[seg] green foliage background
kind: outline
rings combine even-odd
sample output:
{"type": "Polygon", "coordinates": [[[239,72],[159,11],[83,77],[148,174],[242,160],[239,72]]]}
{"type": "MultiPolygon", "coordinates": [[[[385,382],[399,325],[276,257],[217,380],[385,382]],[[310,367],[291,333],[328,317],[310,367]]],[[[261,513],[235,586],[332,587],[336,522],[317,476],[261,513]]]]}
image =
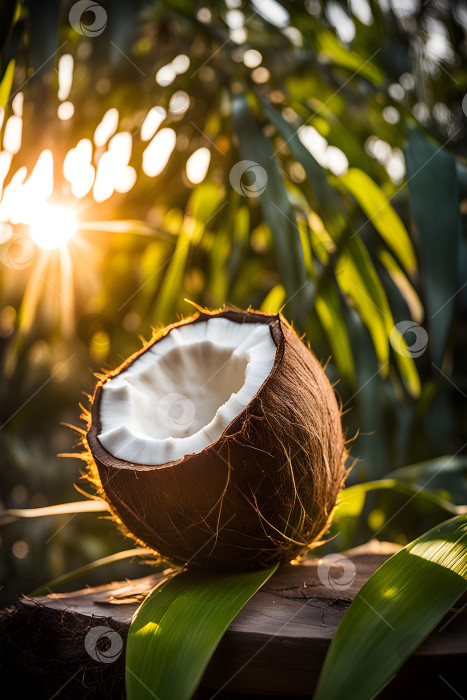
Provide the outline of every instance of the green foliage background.
{"type": "MultiPolygon", "coordinates": [[[[226,4],[209,3],[210,20],[195,3],[178,1],[121,3],[108,0],[106,30],[92,38],[78,34],[67,21],[71,3],[51,3],[2,2],[2,99],[11,114],[11,99],[20,88],[25,94],[23,146],[13,161],[7,181],[23,163],[30,168],[43,148],[51,147],[58,163],[80,138],[91,137],[107,108],[119,108],[119,129],[133,132],[132,164],[139,174],[134,189],[98,205],[89,194],[80,205],[81,236],[91,253],[81,257],[72,243],[74,303],[65,315],[57,306],[56,291],[42,284],[39,305],[31,308],[31,267],[22,271],[2,266],[1,275],[2,312],[1,497],[4,508],[35,507],[76,499],[80,461],[55,455],[72,452],[77,439],[65,424],[78,425],[83,392],[92,392],[95,371],[114,367],[141,346],[139,336],[150,337],[152,328],[193,311],[186,298],[203,306],[233,305],[283,313],[305,335],[336,386],[345,411],[344,421],[357,463],[349,478],[350,489],[330,549],[342,549],[374,536],[404,543],[454,513],[466,500],[466,371],[467,255],[465,221],[467,190],[465,96],[467,89],[465,17],[460,3],[426,4],[410,13],[370,0],[371,24],[363,23],[345,2],[281,2],[283,22],[267,12],[268,3],[229,3],[245,15],[244,43],[233,40],[226,4]],[[140,171],[144,145],[138,134],[148,109],[159,104],[166,109],[175,90],[187,91],[191,107],[183,114],[169,114],[164,124],[176,129],[177,146],[162,174],[152,179],[140,171]],[[347,156],[350,170],[340,176],[317,162],[298,137],[307,124],[347,156]],[[57,120],[57,58],[66,52],[76,59],[71,98],[77,111],[69,122],[57,120]],[[267,174],[267,185],[258,197],[243,196],[228,179],[233,166],[243,159],[256,162],[267,174]],[[402,320],[422,325],[428,336],[427,351],[412,357],[393,330],[402,320]],[[195,186],[185,176],[186,158],[202,145],[212,152],[206,180],[195,186]],[[154,74],[181,53],[190,57],[190,68],[167,87],[158,86],[154,74]],[[355,38],[343,44],[332,20],[337,6],[355,25],[355,38]],[[241,61],[244,50],[257,49],[269,74],[264,81],[241,61]],[[407,175],[402,179],[388,175],[388,157],[401,164],[403,152],[407,175]],[[444,55],[432,53],[435,32],[445,34],[444,55]],[[403,466],[430,460],[423,466],[403,470],[403,466]]],[[[128,546],[108,521],[89,514],[11,523],[2,530],[1,576],[6,600],[68,570],[128,546]],[[18,540],[26,542],[30,552],[20,560],[11,549],[18,540]]],[[[94,572],[85,581],[90,584],[145,572],[140,565],[121,562],[110,571],[94,572]]],[[[55,174],[55,191],[67,194],[60,167],[55,174]]]]}

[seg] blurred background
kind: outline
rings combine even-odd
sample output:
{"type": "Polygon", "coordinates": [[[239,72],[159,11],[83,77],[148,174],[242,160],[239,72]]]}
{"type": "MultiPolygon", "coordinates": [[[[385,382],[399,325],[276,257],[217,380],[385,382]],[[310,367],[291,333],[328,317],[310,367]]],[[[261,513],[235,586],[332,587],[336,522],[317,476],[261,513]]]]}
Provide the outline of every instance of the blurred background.
{"type": "MultiPolygon", "coordinates": [[[[355,466],[347,483],[356,487],[337,520],[329,550],[350,547],[375,536],[404,544],[467,503],[467,140],[467,8],[463,2],[403,0],[228,1],[205,4],[180,0],[120,2],[4,0],[0,1],[0,192],[0,356],[1,362],[0,509],[36,508],[82,499],[75,487],[91,490],[81,478],[79,435],[68,426],[83,426],[80,405],[87,406],[97,372],[116,367],[159,327],[194,311],[189,301],[212,308],[225,304],[283,313],[310,342],[341,398],[355,466]]],[[[1,597],[5,603],[66,572],[132,547],[102,514],[88,513],[20,520],[3,512],[0,561],[1,597]]],[[[76,586],[146,574],[148,567],[133,559],[93,569],[76,586]]]]}

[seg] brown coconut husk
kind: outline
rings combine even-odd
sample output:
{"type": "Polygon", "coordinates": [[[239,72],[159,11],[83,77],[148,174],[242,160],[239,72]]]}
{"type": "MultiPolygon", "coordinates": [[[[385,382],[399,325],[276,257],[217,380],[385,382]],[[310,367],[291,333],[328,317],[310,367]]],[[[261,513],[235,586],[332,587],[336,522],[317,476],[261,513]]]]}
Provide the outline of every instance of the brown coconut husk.
{"type": "Polygon", "coordinates": [[[250,311],[221,310],[213,312],[200,312],[159,332],[147,346],[98,382],[92,401],[88,432],[84,439],[89,476],[96,486],[100,496],[105,499],[115,520],[125,532],[142,545],[149,547],[171,562],[206,567],[234,567],[246,569],[268,565],[279,560],[291,560],[320,543],[329,526],[338,493],[343,485],[347,452],[341,424],[341,413],[333,390],[318,360],[282,316],[250,311]],[[98,441],[101,430],[100,405],[103,384],[124,370],[151,345],[157,342],[175,327],[207,320],[213,316],[225,318],[238,323],[267,323],[277,348],[274,365],[268,377],[249,404],[227,428],[218,440],[202,451],[163,465],[140,465],[113,457],[98,441]]]}

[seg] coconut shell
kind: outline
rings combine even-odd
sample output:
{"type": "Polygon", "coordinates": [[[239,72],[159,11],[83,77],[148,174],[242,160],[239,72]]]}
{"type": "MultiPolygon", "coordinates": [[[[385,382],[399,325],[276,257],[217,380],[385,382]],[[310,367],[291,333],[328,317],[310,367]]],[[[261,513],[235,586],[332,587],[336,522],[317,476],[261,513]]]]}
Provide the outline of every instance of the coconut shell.
{"type": "Polygon", "coordinates": [[[244,569],[265,566],[279,560],[290,560],[320,541],[327,529],[345,474],[346,451],[339,406],[330,383],[317,359],[299,338],[282,315],[267,315],[258,312],[224,310],[210,313],[201,312],[161,331],[149,344],[157,342],[174,327],[207,320],[215,316],[241,323],[267,323],[277,348],[272,371],[249,404],[226,429],[218,440],[200,452],[166,464],[156,466],[131,463],[114,457],[98,442],[101,430],[100,407],[103,384],[129,366],[148,346],[98,383],[93,397],[89,428],[85,441],[90,451],[90,470],[100,495],[108,502],[111,512],[127,534],[173,563],[212,567],[236,567],[244,569]]]}

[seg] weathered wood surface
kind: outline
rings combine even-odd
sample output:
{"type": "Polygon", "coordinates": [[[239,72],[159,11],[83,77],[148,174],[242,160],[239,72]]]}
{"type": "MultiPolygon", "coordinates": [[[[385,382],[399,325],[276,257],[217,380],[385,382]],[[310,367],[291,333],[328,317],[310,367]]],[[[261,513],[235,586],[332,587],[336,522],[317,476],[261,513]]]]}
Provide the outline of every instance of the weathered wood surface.
{"type": "MultiPolygon", "coordinates": [[[[311,697],[327,649],[340,621],[360,587],[393,551],[392,545],[375,542],[346,554],[356,566],[356,576],[349,588],[337,591],[322,584],[317,574],[317,559],[297,566],[282,567],[248,603],[229,627],[205,673],[199,695],[200,700],[241,697],[245,700],[250,695],[297,697],[311,697]]],[[[124,698],[124,652],[113,663],[92,659],[85,647],[86,634],[97,625],[109,627],[120,635],[124,643],[132,615],[146,593],[162,579],[162,573],[138,579],[64,594],[53,594],[35,599],[23,598],[14,607],[0,613],[0,651],[3,698],[23,697],[27,688],[34,698],[124,698]]],[[[378,696],[383,699],[417,697],[430,699],[465,697],[467,689],[467,599],[463,598],[378,696]]],[[[105,637],[98,643],[104,652],[109,640],[105,637]]]]}

